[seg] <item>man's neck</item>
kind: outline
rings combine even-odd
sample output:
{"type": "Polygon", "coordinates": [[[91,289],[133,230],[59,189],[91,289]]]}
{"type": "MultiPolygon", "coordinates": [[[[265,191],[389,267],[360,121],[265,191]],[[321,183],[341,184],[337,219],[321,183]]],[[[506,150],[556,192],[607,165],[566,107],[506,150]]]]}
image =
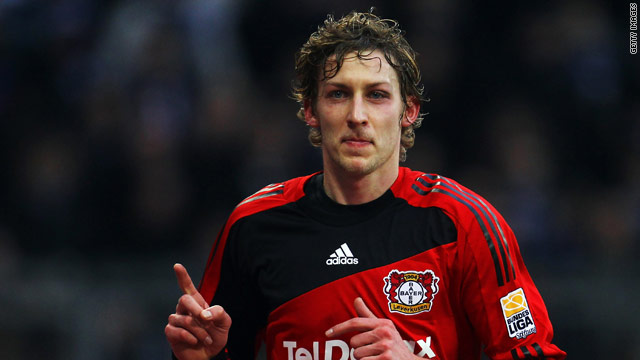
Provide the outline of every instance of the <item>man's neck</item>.
{"type": "Polygon", "coordinates": [[[331,199],[340,204],[347,205],[356,205],[370,202],[380,197],[388,190],[398,177],[399,167],[396,166],[388,171],[375,171],[371,174],[363,175],[346,174],[342,172],[337,173],[331,170],[325,169],[323,185],[326,193],[331,199]]]}

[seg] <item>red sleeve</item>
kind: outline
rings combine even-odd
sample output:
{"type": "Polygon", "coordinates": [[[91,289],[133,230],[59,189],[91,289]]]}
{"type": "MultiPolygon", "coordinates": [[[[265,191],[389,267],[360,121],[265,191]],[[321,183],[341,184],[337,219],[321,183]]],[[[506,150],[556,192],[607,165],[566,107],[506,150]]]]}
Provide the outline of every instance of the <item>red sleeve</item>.
{"type": "Polygon", "coordinates": [[[543,300],[525,266],[515,237],[511,229],[501,215],[483,198],[452,180],[435,175],[424,175],[424,179],[432,189],[432,193],[439,198],[438,202],[454,221],[458,230],[458,251],[455,266],[461,266],[461,304],[476,334],[485,346],[484,351],[492,359],[564,359],[567,354],[552,344],[553,329],[543,300]]]}
{"type": "Polygon", "coordinates": [[[566,354],[551,343],[553,335],[553,329],[543,300],[524,264],[513,232],[500,215],[496,213],[497,223],[502,229],[503,235],[497,231],[503,246],[498,246],[498,260],[502,274],[496,274],[496,267],[483,232],[476,223],[460,235],[466,237],[461,262],[465,267],[462,299],[464,307],[478,335],[486,346],[485,353],[492,359],[564,359],[566,354]],[[498,277],[503,277],[504,285],[499,285],[498,277]],[[504,258],[500,248],[504,248],[504,258]]]}

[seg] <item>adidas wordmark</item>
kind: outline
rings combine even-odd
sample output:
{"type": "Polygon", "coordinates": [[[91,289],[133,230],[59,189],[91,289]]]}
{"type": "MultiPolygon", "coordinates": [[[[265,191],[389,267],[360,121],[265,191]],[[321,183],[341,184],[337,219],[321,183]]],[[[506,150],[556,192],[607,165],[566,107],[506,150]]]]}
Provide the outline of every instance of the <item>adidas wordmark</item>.
{"type": "Polygon", "coordinates": [[[326,261],[326,265],[345,265],[358,264],[358,258],[354,257],[353,253],[351,251],[346,243],[343,243],[340,247],[333,252],[326,261]]]}

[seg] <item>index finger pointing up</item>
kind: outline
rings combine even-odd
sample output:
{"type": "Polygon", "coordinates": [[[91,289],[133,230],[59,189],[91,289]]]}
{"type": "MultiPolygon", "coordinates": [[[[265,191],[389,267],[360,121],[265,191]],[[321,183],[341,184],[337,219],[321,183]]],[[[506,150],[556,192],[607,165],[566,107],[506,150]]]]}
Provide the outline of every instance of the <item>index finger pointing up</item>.
{"type": "Polygon", "coordinates": [[[204,308],[209,307],[208,303],[202,296],[194,285],[186,269],[182,264],[177,263],[174,265],[174,269],[178,282],[179,286],[185,295],[186,294],[192,296],[196,300],[198,304],[204,308]]]}
{"type": "Polygon", "coordinates": [[[198,293],[198,292],[191,279],[186,269],[182,264],[176,263],[174,266],[174,270],[176,275],[179,286],[184,294],[190,295],[194,295],[198,293]]]}

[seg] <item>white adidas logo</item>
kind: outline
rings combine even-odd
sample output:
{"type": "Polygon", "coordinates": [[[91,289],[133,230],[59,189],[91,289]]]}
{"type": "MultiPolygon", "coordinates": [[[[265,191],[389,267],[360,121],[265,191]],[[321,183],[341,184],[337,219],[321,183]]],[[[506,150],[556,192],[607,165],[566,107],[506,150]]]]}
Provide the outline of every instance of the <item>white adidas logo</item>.
{"type": "Polygon", "coordinates": [[[335,250],[326,261],[326,265],[331,265],[358,264],[358,258],[354,257],[353,253],[351,251],[346,243],[343,243],[339,248],[335,250]]]}

